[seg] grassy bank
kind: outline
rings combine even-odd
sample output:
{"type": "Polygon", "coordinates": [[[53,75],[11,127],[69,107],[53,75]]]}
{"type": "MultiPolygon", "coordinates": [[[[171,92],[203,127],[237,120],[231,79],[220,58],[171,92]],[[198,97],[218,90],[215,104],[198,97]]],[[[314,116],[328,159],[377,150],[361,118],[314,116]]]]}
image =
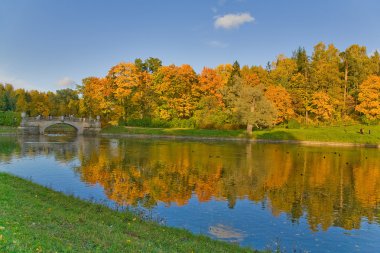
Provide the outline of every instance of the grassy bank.
{"type": "Polygon", "coordinates": [[[196,236],[184,230],[160,226],[153,222],[144,221],[129,212],[118,212],[101,205],[87,202],[61,194],[8,174],[0,173],[0,252],[252,252],[248,249],[243,249],[238,246],[212,240],[204,236],[196,236]]]}
{"type": "MultiPolygon", "coordinates": [[[[370,144],[380,144],[380,125],[373,126],[361,125],[356,125],[352,126],[315,127],[295,129],[277,128],[266,130],[253,130],[252,139],[277,140],[317,141],[324,142],[338,142],[347,143],[370,144]],[[360,129],[363,129],[363,134],[360,133],[360,129]]],[[[108,134],[136,134],[153,135],[178,136],[201,137],[224,138],[247,138],[246,130],[217,130],[197,129],[175,128],[155,128],[133,127],[116,126],[104,128],[101,133],[108,134]]],[[[65,124],[63,128],[59,125],[51,128],[51,133],[67,132],[71,132],[73,129],[65,124]]],[[[0,126],[0,134],[12,134],[17,133],[17,128],[13,127],[0,126]]]]}
{"type": "Polygon", "coordinates": [[[245,130],[215,130],[201,129],[179,128],[155,128],[133,127],[115,126],[113,127],[108,127],[103,129],[101,133],[116,134],[134,134],[157,135],[180,136],[207,137],[212,137],[233,138],[242,138],[246,136],[245,130]]]}
{"type": "Polygon", "coordinates": [[[257,131],[253,131],[253,138],[257,139],[278,140],[289,140],[310,141],[333,142],[351,143],[370,144],[380,144],[380,126],[353,125],[355,126],[324,127],[303,128],[299,129],[277,129],[257,131]],[[364,133],[360,133],[360,129],[362,129],[364,133]]]}
{"type": "Polygon", "coordinates": [[[12,134],[17,133],[18,128],[17,127],[1,126],[0,127],[0,134],[8,134],[8,133],[12,134]]]}
{"type": "MultiPolygon", "coordinates": [[[[352,143],[371,144],[380,144],[380,126],[374,126],[356,125],[354,126],[324,127],[315,127],[295,129],[278,128],[267,130],[262,130],[254,131],[251,138],[255,139],[274,140],[286,140],[309,141],[334,142],[352,143]],[[363,129],[363,134],[360,133],[360,129],[363,129]]],[[[178,136],[201,137],[242,138],[248,138],[244,130],[217,130],[195,129],[158,128],[123,127],[109,127],[102,130],[102,133],[111,134],[134,134],[157,135],[178,136]]]]}

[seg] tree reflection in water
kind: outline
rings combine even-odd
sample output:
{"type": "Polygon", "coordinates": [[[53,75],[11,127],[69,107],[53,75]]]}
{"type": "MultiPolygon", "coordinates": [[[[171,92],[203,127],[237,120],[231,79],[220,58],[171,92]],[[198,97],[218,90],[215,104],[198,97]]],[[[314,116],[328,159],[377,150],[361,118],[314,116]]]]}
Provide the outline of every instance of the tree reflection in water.
{"type": "Polygon", "coordinates": [[[149,208],[161,201],[167,204],[185,205],[194,193],[200,202],[208,201],[213,198],[227,201],[229,207],[233,208],[237,200],[246,198],[255,202],[261,202],[267,199],[267,205],[275,216],[285,212],[294,223],[306,213],[311,230],[318,230],[319,226],[324,230],[332,226],[338,226],[347,229],[359,228],[361,220],[364,216],[370,221],[379,222],[380,181],[380,161],[376,156],[377,150],[341,149],[337,152],[330,148],[305,147],[282,145],[229,144],[225,145],[216,143],[212,144],[192,142],[155,142],[118,140],[119,145],[116,151],[109,147],[112,141],[105,140],[102,145],[84,158],[80,170],[83,180],[93,184],[98,183],[102,185],[111,199],[121,204],[142,205],[149,208]]]}
{"type": "MultiPolygon", "coordinates": [[[[331,225],[351,229],[359,228],[363,217],[370,222],[380,223],[380,162],[377,149],[367,149],[307,147],[293,145],[228,143],[184,142],[153,140],[101,139],[97,138],[72,140],[64,145],[54,144],[53,140],[32,142],[23,140],[18,143],[7,141],[3,138],[0,153],[1,162],[19,156],[32,156],[42,154],[55,155],[61,162],[79,159],[81,163],[77,170],[82,180],[88,183],[101,185],[105,190],[107,197],[122,205],[141,205],[147,208],[151,208],[162,202],[169,206],[174,203],[179,206],[184,205],[195,195],[200,202],[206,202],[213,199],[227,202],[228,208],[233,208],[238,200],[245,199],[255,202],[260,202],[276,216],[284,212],[293,223],[305,216],[312,231],[327,230],[331,225]]],[[[217,227],[216,232],[224,231],[217,227]]]]}

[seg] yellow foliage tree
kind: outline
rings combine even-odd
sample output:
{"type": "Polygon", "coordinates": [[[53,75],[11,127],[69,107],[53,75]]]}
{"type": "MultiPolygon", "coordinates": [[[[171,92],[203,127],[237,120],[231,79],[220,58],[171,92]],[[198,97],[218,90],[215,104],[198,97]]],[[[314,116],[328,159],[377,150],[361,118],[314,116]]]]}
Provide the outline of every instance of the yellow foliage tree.
{"type": "Polygon", "coordinates": [[[380,77],[373,75],[367,78],[359,87],[359,95],[358,100],[360,104],[356,106],[356,111],[363,113],[367,119],[371,120],[375,120],[380,119],[380,77]]]}
{"type": "Polygon", "coordinates": [[[190,65],[186,64],[178,67],[174,65],[164,66],[158,69],[154,76],[155,87],[155,91],[158,96],[159,103],[158,112],[158,116],[163,119],[168,120],[175,118],[184,119],[191,117],[195,108],[195,104],[196,100],[193,96],[196,90],[199,90],[198,85],[198,79],[195,72],[190,65]]]}
{"type": "Polygon", "coordinates": [[[126,63],[122,62],[111,68],[107,76],[107,78],[109,81],[112,89],[113,97],[117,102],[122,109],[122,118],[125,120],[130,112],[134,104],[138,101],[141,94],[137,91],[141,83],[141,71],[137,68],[135,64],[131,63],[126,63]]]}

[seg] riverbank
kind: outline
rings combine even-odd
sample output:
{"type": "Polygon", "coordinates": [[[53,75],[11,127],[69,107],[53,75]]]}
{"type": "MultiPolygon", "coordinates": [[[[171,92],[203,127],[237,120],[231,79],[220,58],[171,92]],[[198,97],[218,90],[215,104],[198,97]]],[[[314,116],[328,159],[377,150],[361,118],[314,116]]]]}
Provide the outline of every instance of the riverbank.
{"type": "MultiPolygon", "coordinates": [[[[359,125],[351,126],[315,127],[295,129],[278,128],[263,130],[257,130],[253,131],[251,136],[248,136],[245,130],[219,130],[197,129],[171,128],[154,128],[115,126],[104,128],[99,135],[107,137],[124,137],[147,138],[187,139],[196,140],[213,140],[236,141],[265,142],[263,143],[283,143],[326,146],[348,146],[369,147],[380,148],[380,125],[373,126],[359,125]]],[[[17,134],[17,128],[13,127],[0,127],[0,135],[13,135],[17,134]]]]}
{"type": "Polygon", "coordinates": [[[145,221],[128,211],[117,212],[102,205],[87,202],[51,190],[22,179],[0,172],[0,252],[253,252],[249,249],[241,248],[235,245],[213,240],[205,236],[192,235],[189,231],[161,226],[154,222],[145,221]]]}
{"type": "Polygon", "coordinates": [[[328,127],[320,127],[293,129],[279,128],[265,130],[253,131],[252,136],[248,136],[244,130],[217,130],[195,129],[158,128],[124,127],[109,127],[102,130],[101,135],[106,136],[135,137],[148,138],[148,137],[161,138],[186,139],[205,140],[224,140],[261,142],[278,143],[288,143],[314,145],[345,146],[355,146],[380,147],[380,126],[373,126],[356,125],[352,126],[328,127]],[[360,131],[362,128],[362,134],[360,131]]]}

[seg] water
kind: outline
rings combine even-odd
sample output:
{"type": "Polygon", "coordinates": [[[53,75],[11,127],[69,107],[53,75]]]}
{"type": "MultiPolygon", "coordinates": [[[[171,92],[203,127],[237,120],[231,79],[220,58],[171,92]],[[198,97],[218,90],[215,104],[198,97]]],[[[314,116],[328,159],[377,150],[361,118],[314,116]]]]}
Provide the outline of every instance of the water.
{"type": "Polygon", "coordinates": [[[28,179],[56,190],[82,198],[94,200],[110,205],[128,205],[141,208],[154,217],[163,221],[166,225],[185,228],[193,232],[207,235],[215,239],[223,240],[258,249],[275,248],[279,245],[288,252],[295,250],[313,252],[380,252],[380,151],[376,149],[328,147],[313,147],[279,144],[253,144],[229,142],[207,142],[104,138],[93,138],[54,136],[40,136],[21,139],[2,136],[0,140],[0,171],[5,171],[28,179]]]}

